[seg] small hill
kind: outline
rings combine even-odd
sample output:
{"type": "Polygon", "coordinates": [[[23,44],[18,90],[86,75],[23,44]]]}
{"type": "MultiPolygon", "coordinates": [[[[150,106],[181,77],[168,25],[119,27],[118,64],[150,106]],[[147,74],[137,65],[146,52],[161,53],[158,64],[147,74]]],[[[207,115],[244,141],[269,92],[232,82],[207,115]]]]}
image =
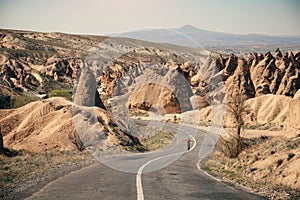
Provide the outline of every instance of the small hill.
{"type": "Polygon", "coordinates": [[[38,152],[46,149],[51,150],[73,150],[77,149],[81,150],[85,148],[99,148],[105,151],[109,146],[118,149],[129,149],[140,145],[138,140],[132,136],[120,130],[114,122],[112,116],[106,111],[98,107],[87,107],[74,105],[72,102],[60,97],[54,97],[46,100],[33,102],[17,109],[5,110],[0,110],[0,124],[4,140],[4,146],[15,149],[24,149],[33,152],[38,152]]]}

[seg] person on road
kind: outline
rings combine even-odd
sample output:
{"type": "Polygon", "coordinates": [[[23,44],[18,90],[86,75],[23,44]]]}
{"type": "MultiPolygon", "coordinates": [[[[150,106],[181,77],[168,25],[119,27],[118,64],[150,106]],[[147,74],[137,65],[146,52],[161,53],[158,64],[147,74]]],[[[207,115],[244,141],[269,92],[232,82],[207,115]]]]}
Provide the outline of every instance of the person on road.
{"type": "Polygon", "coordinates": [[[186,140],[187,144],[187,151],[189,151],[191,147],[191,143],[194,142],[189,138],[186,140]]]}

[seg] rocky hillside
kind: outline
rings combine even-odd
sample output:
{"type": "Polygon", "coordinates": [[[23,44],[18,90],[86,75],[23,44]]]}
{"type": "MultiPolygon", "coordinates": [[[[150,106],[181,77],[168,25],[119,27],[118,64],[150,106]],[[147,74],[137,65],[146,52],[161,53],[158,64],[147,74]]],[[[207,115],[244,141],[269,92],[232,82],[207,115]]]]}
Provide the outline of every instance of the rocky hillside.
{"type": "MultiPolygon", "coordinates": [[[[100,98],[113,95],[113,91],[117,91],[119,78],[130,70],[135,78],[143,71],[146,64],[183,62],[182,58],[166,50],[143,47],[144,42],[130,40],[118,43],[99,36],[90,36],[72,35],[57,33],[43,33],[20,31],[0,30],[0,54],[0,91],[1,107],[11,107],[11,98],[27,102],[28,99],[36,101],[19,108],[8,110],[1,110],[1,126],[4,137],[5,146],[17,149],[26,149],[30,151],[39,151],[45,149],[55,149],[59,150],[70,149],[78,149],[95,147],[113,149],[139,149],[140,144],[137,138],[131,135],[125,127],[119,128],[110,112],[105,112],[106,108],[100,98]],[[55,99],[37,100],[49,94],[54,90],[72,91],[73,103],[63,99],[55,99]],[[111,55],[117,56],[111,62],[107,62],[111,55]],[[98,58],[93,57],[93,53],[99,51],[101,55],[97,54],[98,58]],[[133,46],[137,47],[134,51],[130,50],[133,46]],[[100,97],[98,90],[102,92],[100,97]]],[[[126,93],[126,90],[120,92],[126,93]]]]}
{"type": "Polygon", "coordinates": [[[46,100],[33,102],[17,109],[9,110],[0,110],[0,125],[4,139],[4,146],[15,149],[25,149],[32,152],[39,152],[43,150],[81,150],[88,147],[92,153],[95,148],[103,152],[103,154],[118,150],[138,150],[137,148],[141,146],[138,140],[132,136],[118,128],[111,114],[101,108],[95,107],[86,107],[75,105],[66,99],[59,97],[54,97],[46,100]]]}
{"type": "MultiPolygon", "coordinates": [[[[44,33],[8,30],[0,30],[0,92],[1,108],[18,107],[11,103],[18,100],[26,103],[33,100],[38,100],[46,95],[51,96],[53,89],[71,93],[73,103],[60,102],[63,106],[59,109],[44,105],[54,100],[39,101],[14,110],[1,110],[1,124],[7,124],[3,127],[6,145],[20,148],[30,144],[33,137],[29,132],[33,132],[38,135],[44,131],[43,127],[54,127],[55,120],[48,120],[61,117],[66,120],[59,127],[65,124],[71,127],[70,120],[82,115],[81,119],[84,123],[85,115],[89,115],[87,111],[82,111],[81,106],[88,109],[96,107],[97,113],[104,113],[106,117],[112,112],[115,118],[116,127],[121,124],[129,118],[128,112],[139,110],[157,112],[161,114],[176,114],[196,112],[201,112],[200,121],[210,122],[212,115],[211,111],[214,102],[226,102],[226,97],[236,93],[244,95],[253,112],[249,114],[249,124],[288,123],[283,126],[298,128],[299,115],[297,111],[299,95],[300,83],[299,71],[300,67],[300,52],[281,52],[278,48],[274,53],[268,52],[264,54],[254,52],[245,57],[232,54],[228,55],[203,50],[122,38],[110,38],[98,36],[71,35],[59,33],[44,33]],[[71,117],[71,105],[77,105],[78,109],[71,117]],[[37,112],[34,118],[27,118],[31,112],[37,112]],[[18,123],[8,127],[9,119],[18,123]],[[29,124],[32,120],[36,121],[40,126],[29,124]],[[20,141],[19,145],[13,142],[20,141]],[[117,118],[122,115],[122,119],[117,118]]],[[[74,132],[63,133],[67,144],[58,148],[74,148],[74,132]]],[[[96,121],[108,129],[109,122],[96,117],[96,121]]],[[[129,141],[134,142],[133,138],[121,129],[119,135],[129,138],[129,141]]],[[[53,129],[53,135],[49,138],[56,138],[57,131],[53,129]]],[[[120,138],[112,141],[115,145],[120,142],[120,138]]],[[[42,140],[37,142],[47,143],[42,140]]],[[[112,131],[105,131],[113,134],[112,131]]]]}
{"type": "Polygon", "coordinates": [[[40,91],[48,91],[54,88],[72,88],[73,81],[80,68],[83,64],[82,59],[90,49],[105,39],[104,37],[86,36],[79,36],[57,33],[45,33],[5,30],[0,30],[0,50],[1,54],[0,59],[0,64],[1,68],[0,73],[0,84],[9,88],[5,90],[1,89],[2,93],[9,95],[15,95],[15,92],[40,91]]]}
{"type": "Polygon", "coordinates": [[[300,79],[299,75],[300,65],[300,52],[295,53],[291,52],[282,54],[278,48],[273,56],[270,52],[269,52],[264,55],[259,53],[249,53],[247,58],[239,57],[232,54],[228,56],[222,56],[215,58],[208,57],[206,62],[200,68],[197,75],[191,78],[191,84],[196,92],[199,91],[208,91],[208,87],[211,85],[216,85],[221,82],[224,82],[227,90],[237,90],[249,98],[260,96],[266,94],[284,95],[293,97],[300,88],[300,79]],[[202,69],[208,69],[211,73],[207,75],[202,69]]]}
{"type": "Polygon", "coordinates": [[[212,54],[203,61],[203,54],[201,59],[195,59],[197,56],[194,49],[183,49],[172,46],[166,46],[126,39],[118,39],[111,41],[105,37],[93,36],[72,35],[57,33],[44,33],[20,31],[0,30],[0,37],[1,52],[0,61],[0,81],[2,94],[15,95],[19,92],[38,91],[48,92],[54,88],[73,89],[74,81],[85,62],[94,68],[99,68],[94,71],[100,87],[105,88],[105,93],[111,95],[115,87],[119,87],[121,83],[117,80],[130,74],[129,83],[143,72],[146,66],[157,64],[166,67],[172,67],[176,66],[181,68],[181,73],[191,85],[195,94],[203,92],[212,91],[212,87],[224,81],[227,89],[234,85],[249,98],[266,94],[284,95],[293,97],[300,87],[299,77],[300,61],[300,52],[294,52],[281,53],[278,48],[273,55],[269,52],[265,54],[257,53],[251,53],[245,58],[234,55],[224,55],[212,54]],[[92,58],[96,55],[99,59],[92,58]]]}
{"type": "Polygon", "coordinates": [[[3,96],[17,96],[20,94],[35,95],[39,93],[48,93],[54,89],[64,89],[69,90],[73,89],[74,81],[79,73],[82,66],[86,63],[93,68],[97,82],[102,78],[102,83],[108,89],[107,93],[111,93],[113,89],[111,87],[116,84],[117,80],[110,84],[116,77],[120,77],[120,73],[124,73],[130,69],[139,70],[146,64],[178,62],[182,63],[183,59],[175,53],[163,49],[178,49],[185,50],[185,48],[168,45],[163,45],[152,43],[128,39],[109,39],[105,37],[97,36],[73,35],[58,33],[46,33],[6,30],[0,30],[0,91],[3,96]]]}

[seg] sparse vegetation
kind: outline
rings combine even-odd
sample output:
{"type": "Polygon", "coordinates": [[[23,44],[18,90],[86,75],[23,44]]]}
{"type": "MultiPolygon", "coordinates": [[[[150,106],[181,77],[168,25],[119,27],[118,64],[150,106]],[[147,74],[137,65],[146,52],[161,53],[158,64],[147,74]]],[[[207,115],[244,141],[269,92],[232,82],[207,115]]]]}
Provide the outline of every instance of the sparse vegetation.
{"type": "Polygon", "coordinates": [[[42,88],[48,95],[52,90],[72,90],[73,88],[73,86],[67,83],[63,82],[58,82],[53,79],[53,78],[48,76],[44,74],[40,74],[44,81],[44,84],[42,88]]]}
{"type": "Polygon", "coordinates": [[[4,96],[0,94],[0,109],[7,109],[11,107],[11,97],[9,96],[4,96]]]}
{"type": "Polygon", "coordinates": [[[269,153],[272,155],[276,153],[277,152],[273,150],[269,153]]]}
{"type": "Polygon", "coordinates": [[[206,165],[205,165],[201,167],[203,170],[207,171],[211,171],[210,167],[206,165]]]}
{"type": "Polygon", "coordinates": [[[287,148],[292,149],[296,149],[298,146],[300,142],[300,141],[296,142],[297,141],[288,141],[287,144],[287,148]]]}
{"type": "MultiPolygon", "coordinates": [[[[245,134],[255,133],[256,137],[247,138],[243,138],[243,141],[247,144],[252,144],[241,152],[237,158],[231,157],[225,154],[221,148],[217,148],[206,162],[202,164],[202,169],[206,170],[223,179],[237,184],[241,186],[245,186],[253,192],[257,192],[270,199],[278,200],[285,199],[295,199],[300,196],[299,189],[299,185],[297,179],[294,175],[300,171],[294,167],[297,161],[295,158],[298,154],[299,149],[291,149],[290,147],[295,148],[295,146],[298,142],[297,134],[288,136],[287,138],[278,136],[273,137],[273,133],[269,135],[270,132],[263,131],[262,134],[247,130],[245,134]],[[234,171],[231,174],[230,171],[234,171]]],[[[227,145],[234,147],[235,143],[230,140],[227,145]]],[[[226,148],[227,150],[232,148],[226,148]]]]}
{"type": "Polygon", "coordinates": [[[145,111],[137,109],[130,109],[130,116],[133,117],[137,117],[135,118],[140,119],[144,117],[149,117],[149,112],[147,111],[145,111]]]}
{"type": "Polygon", "coordinates": [[[283,163],[283,159],[278,159],[276,163],[277,163],[277,167],[278,167],[283,163]]]}
{"type": "Polygon", "coordinates": [[[268,136],[263,135],[262,134],[260,138],[263,140],[269,139],[268,138],[268,136]]]}
{"type": "Polygon", "coordinates": [[[287,161],[288,159],[288,161],[292,159],[295,155],[294,153],[289,153],[288,156],[287,161]]]}
{"type": "Polygon", "coordinates": [[[245,128],[253,130],[266,130],[275,131],[282,130],[285,128],[282,126],[278,126],[278,124],[274,123],[270,123],[272,122],[264,124],[246,125],[248,126],[245,125],[245,128]]]}
{"type": "Polygon", "coordinates": [[[145,147],[147,150],[151,151],[159,149],[164,147],[170,144],[171,144],[172,141],[174,136],[173,133],[172,133],[165,131],[161,131],[156,134],[147,138],[141,140],[141,142],[145,147]]]}
{"type": "Polygon", "coordinates": [[[62,97],[66,98],[71,101],[72,100],[72,96],[71,92],[69,92],[65,90],[52,90],[49,94],[48,96],[51,97],[62,97]]]}
{"type": "Polygon", "coordinates": [[[37,97],[27,95],[23,94],[22,95],[14,97],[12,100],[12,108],[18,108],[23,106],[29,103],[39,100],[37,97]]]}
{"type": "Polygon", "coordinates": [[[17,151],[9,150],[18,153],[13,156],[8,157],[4,155],[0,155],[0,199],[23,199],[23,195],[33,192],[46,183],[73,170],[80,168],[94,162],[87,151],[60,151],[56,152],[52,151],[47,151],[39,153],[32,153],[24,151],[17,151]]]}
{"type": "Polygon", "coordinates": [[[253,168],[251,168],[250,171],[253,172],[257,170],[259,170],[255,167],[253,168]]]}

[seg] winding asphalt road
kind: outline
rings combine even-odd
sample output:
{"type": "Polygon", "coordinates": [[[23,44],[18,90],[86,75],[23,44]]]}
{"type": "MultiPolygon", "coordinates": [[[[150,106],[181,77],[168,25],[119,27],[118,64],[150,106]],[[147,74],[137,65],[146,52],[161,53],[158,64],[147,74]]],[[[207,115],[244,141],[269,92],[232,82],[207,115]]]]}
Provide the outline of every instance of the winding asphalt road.
{"type": "Polygon", "coordinates": [[[195,128],[188,126],[152,122],[151,126],[163,127],[177,134],[171,146],[155,152],[134,154],[118,155],[102,158],[101,162],[71,173],[56,180],[50,183],[27,199],[40,199],[44,200],[51,199],[103,199],[114,200],[133,199],[142,200],[177,199],[190,200],[199,199],[204,200],[208,199],[233,200],[237,199],[246,200],[263,199],[263,198],[228,185],[209,176],[198,168],[199,158],[199,151],[205,154],[205,145],[208,152],[214,144],[210,144],[208,138],[213,142],[212,138],[206,137],[206,133],[195,128]],[[189,136],[193,141],[193,145],[190,151],[186,150],[186,140],[189,136]]]}

